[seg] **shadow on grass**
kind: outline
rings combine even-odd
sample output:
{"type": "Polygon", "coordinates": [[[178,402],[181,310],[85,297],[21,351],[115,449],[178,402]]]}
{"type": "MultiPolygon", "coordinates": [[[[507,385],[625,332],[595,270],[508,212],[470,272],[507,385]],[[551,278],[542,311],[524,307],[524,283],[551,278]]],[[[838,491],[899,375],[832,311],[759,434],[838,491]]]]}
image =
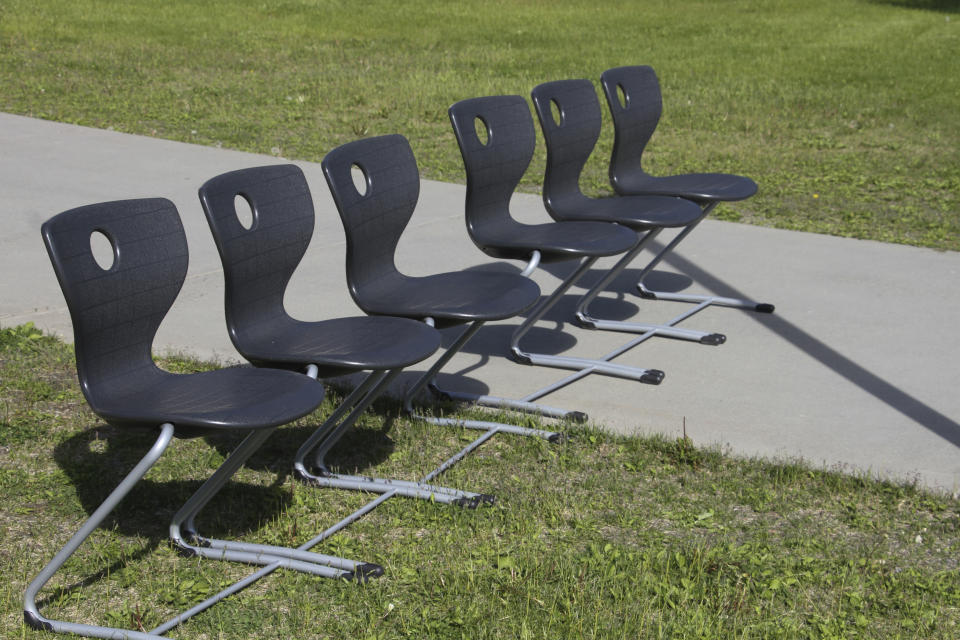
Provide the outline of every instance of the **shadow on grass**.
{"type": "MultiPolygon", "coordinates": [[[[378,399],[366,413],[376,415],[374,422],[380,422],[376,427],[354,425],[347,431],[326,456],[325,462],[333,470],[345,473],[355,473],[371,469],[388,459],[396,447],[389,435],[397,416],[396,401],[389,399],[378,399]]],[[[296,452],[321,423],[317,422],[308,426],[280,427],[270,437],[247,461],[244,466],[250,469],[276,474],[275,486],[282,486],[289,481],[296,452]]],[[[224,456],[229,455],[242,440],[242,436],[227,434],[208,437],[204,440],[224,456]]],[[[344,388],[338,390],[337,405],[350,389],[344,388]]]]}
{"type": "MultiPolygon", "coordinates": [[[[85,511],[91,515],[154,443],[155,432],[119,429],[105,424],[77,434],[57,445],[54,450],[54,459],[68,476],[85,511]]],[[[166,538],[167,526],[176,512],[214,471],[210,469],[201,479],[157,481],[148,476],[140,481],[104,521],[101,527],[115,530],[125,535],[143,536],[155,545],[166,538]]],[[[283,490],[283,477],[279,476],[268,487],[231,480],[200,515],[199,519],[203,534],[220,537],[235,537],[255,529],[286,507],[288,497],[283,490]]],[[[155,466],[154,471],[173,455],[179,443],[174,441],[155,466]]],[[[196,474],[196,469],[186,468],[183,473],[196,474]]]]}
{"type": "Polygon", "coordinates": [[[873,4],[884,4],[902,8],[923,10],[947,13],[960,13],[960,1],[956,0],[869,0],[873,4]]]}

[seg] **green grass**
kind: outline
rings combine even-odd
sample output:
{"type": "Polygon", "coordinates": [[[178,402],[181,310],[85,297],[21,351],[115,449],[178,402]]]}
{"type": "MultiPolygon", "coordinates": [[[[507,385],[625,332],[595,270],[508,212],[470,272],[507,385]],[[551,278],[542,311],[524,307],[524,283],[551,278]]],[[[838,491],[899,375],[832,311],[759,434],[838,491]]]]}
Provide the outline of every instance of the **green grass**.
{"type": "MultiPolygon", "coordinates": [[[[960,619],[960,501],[914,487],[815,469],[798,462],[771,462],[731,457],[684,440],[618,437],[595,429],[576,429],[564,445],[499,435],[443,476],[444,484],[494,492],[498,503],[474,511],[394,498],[316,549],[384,565],[387,574],[363,586],[279,571],[170,633],[180,638],[628,638],[957,638],[960,619]]],[[[24,587],[150,445],[153,436],[110,428],[90,413],[78,389],[70,347],[28,326],[0,330],[0,638],[47,638],[22,625],[21,608],[24,587]]],[[[235,438],[178,440],[144,480],[41,593],[41,609],[46,616],[132,628],[155,625],[251,571],[250,567],[179,557],[165,542],[166,525],[176,508],[222,460],[236,442],[235,438]]],[[[290,480],[292,453],[331,408],[332,397],[320,412],[278,432],[198,520],[205,533],[287,545],[303,543],[370,498],[353,493],[310,489],[290,480]]],[[[407,419],[392,401],[379,403],[330,455],[339,468],[413,479],[476,436],[407,419]]],[[[209,368],[209,364],[168,357],[161,365],[179,371],[209,368]]]]}
{"type": "MultiPolygon", "coordinates": [[[[363,136],[398,132],[410,137],[425,178],[463,181],[461,162],[445,111],[456,100],[485,94],[528,93],[537,82],[572,77],[598,78],[603,69],[626,64],[652,64],[660,76],[666,109],[648,160],[654,173],[705,170],[736,172],[754,177],[762,189],[753,199],[719,208],[717,215],[731,220],[954,250],[960,249],[960,91],[960,11],[953,0],[736,0],[606,2],[511,0],[484,3],[367,1],[208,2],[127,0],[121,2],[5,0],[0,5],[0,110],[103,128],[316,161],[337,144],[363,136]]],[[[607,115],[605,131],[583,179],[591,193],[607,193],[605,166],[613,140],[607,115]]],[[[523,187],[536,190],[543,168],[542,143],[523,187]]]]}

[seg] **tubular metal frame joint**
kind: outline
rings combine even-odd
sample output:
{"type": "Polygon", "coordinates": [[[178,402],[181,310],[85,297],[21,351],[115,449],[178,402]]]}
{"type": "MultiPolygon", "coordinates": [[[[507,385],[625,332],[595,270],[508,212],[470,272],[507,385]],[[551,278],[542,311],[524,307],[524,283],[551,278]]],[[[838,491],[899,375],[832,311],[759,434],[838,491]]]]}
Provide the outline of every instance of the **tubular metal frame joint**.
{"type": "Polygon", "coordinates": [[[53,631],[54,629],[53,625],[43,620],[33,613],[34,612],[24,610],[24,621],[27,625],[36,630],[47,631],[53,631]]]}

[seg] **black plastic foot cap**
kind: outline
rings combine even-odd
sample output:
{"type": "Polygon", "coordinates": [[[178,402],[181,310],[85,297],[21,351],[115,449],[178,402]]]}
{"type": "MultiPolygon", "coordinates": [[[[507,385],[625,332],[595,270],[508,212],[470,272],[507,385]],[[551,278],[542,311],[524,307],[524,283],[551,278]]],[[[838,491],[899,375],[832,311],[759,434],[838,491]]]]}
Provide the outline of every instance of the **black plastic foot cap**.
{"type": "Polygon", "coordinates": [[[557,432],[552,434],[546,439],[552,444],[560,444],[566,442],[567,438],[565,433],[557,432]]]}
{"type": "Polygon", "coordinates": [[[528,356],[515,353],[511,353],[510,357],[516,362],[522,364],[528,365],[532,365],[532,360],[528,356]]]}
{"type": "Polygon", "coordinates": [[[569,421],[578,424],[587,422],[588,418],[588,414],[580,411],[571,411],[565,414],[564,418],[569,421]]]}
{"type": "Polygon", "coordinates": [[[447,392],[434,386],[430,386],[429,389],[432,395],[437,399],[441,401],[453,401],[452,396],[447,392]]]}
{"type": "Polygon", "coordinates": [[[586,318],[579,315],[576,315],[574,320],[577,326],[581,328],[592,329],[596,329],[596,323],[591,319],[586,318]]]}
{"type": "Polygon", "coordinates": [[[53,626],[48,622],[42,620],[33,613],[25,610],[24,613],[24,620],[27,625],[36,630],[53,631],[53,626]]]}
{"type": "Polygon", "coordinates": [[[182,557],[187,558],[191,558],[196,557],[199,555],[197,551],[190,547],[183,544],[174,542],[175,552],[182,557]]]}
{"type": "Polygon", "coordinates": [[[481,504],[493,505],[495,503],[496,497],[490,494],[479,494],[473,497],[467,497],[465,496],[457,499],[452,503],[459,506],[470,509],[476,509],[481,504]]]}
{"type": "Polygon", "coordinates": [[[654,292],[646,290],[638,286],[639,296],[644,299],[656,300],[658,298],[654,292]]]}
{"type": "Polygon", "coordinates": [[[722,344],[726,342],[726,336],[722,334],[717,333],[713,333],[704,336],[700,338],[699,343],[707,345],[714,345],[714,346],[722,344]]]}
{"type": "Polygon", "coordinates": [[[651,369],[644,373],[640,380],[643,383],[655,385],[659,385],[662,381],[665,375],[664,371],[651,369]]]}
{"type": "Polygon", "coordinates": [[[755,311],[762,313],[773,313],[776,307],[772,304],[766,303],[760,303],[755,306],[755,311]]]}
{"type": "Polygon", "coordinates": [[[341,577],[348,581],[355,581],[361,584],[368,582],[370,579],[379,577],[384,574],[384,570],[382,566],[372,563],[364,563],[357,566],[353,572],[346,573],[341,577]]]}

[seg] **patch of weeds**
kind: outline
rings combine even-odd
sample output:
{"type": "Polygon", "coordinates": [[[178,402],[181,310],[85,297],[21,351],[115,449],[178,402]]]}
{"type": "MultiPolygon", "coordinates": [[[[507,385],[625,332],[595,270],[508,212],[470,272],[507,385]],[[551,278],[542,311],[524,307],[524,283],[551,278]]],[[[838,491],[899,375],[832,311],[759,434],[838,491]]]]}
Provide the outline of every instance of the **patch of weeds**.
{"type": "MultiPolygon", "coordinates": [[[[283,570],[185,623],[178,636],[237,638],[268,634],[286,638],[345,637],[535,638],[546,637],[824,638],[955,637],[960,620],[960,502],[918,487],[812,468],[799,462],[735,458],[696,446],[689,437],[625,437],[594,428],[571,427],[563,444],[497,434],[438,479],[443,485],[497,494],[497,503],[470,510],[418,500],[393,499],[318,545],[314,551],[382,565],[386,575],[361,586],[283,570]]],[[[20,425],[0,450],[0,557],[2,561],[0,637],[27,635],[19,608],[24,586],[144,452],[150,438],[102,424],[73,399],[23,393],[17,380],[28,370],[57,390],[76,386],[69,347],[29,337],[29,329],[0,348],[0,391],[6,423],[20,425]]],[[[53,617],[133,629],[150,628],[254,570],[246,566],[180,556],[165,543],[165,523],[237,443],[233,438],[199,438],[177,442],[43,592],[41,609],[53,617]]],[[[372,499],[366,494],[309,488],[290,478],[289,457],[333,408],[338,391],[320,411],[278,431],[197,520],[204,534],[269,544],[300,545],[372,499]]],[[[382,399],[329,457],[339,468],[382,477],[417,479],[479,435],[468,429],[441,429],[405,415],[396,400],[382,399]]],[[[497,420],[495,413],[449,406],[444,415],[497,420]]],[[[216,366],[175,357],[164,366],[187,371],[216,366]]]]}

